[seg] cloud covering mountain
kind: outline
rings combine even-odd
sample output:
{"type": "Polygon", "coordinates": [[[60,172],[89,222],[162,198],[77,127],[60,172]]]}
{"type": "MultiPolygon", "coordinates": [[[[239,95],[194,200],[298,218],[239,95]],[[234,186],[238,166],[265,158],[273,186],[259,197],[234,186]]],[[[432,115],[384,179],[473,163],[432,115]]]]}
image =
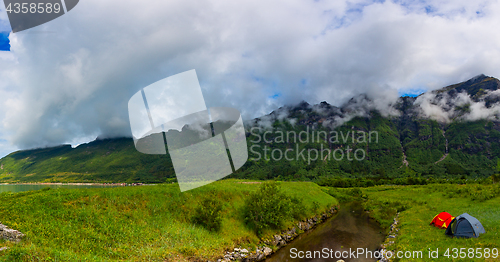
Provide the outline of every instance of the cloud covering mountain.
{"type": "MultiPolygon", "coordinates": [[[[0,156],[15,148],[28,148],[89,141],[97,136],[110,137],[130,135],[127,111],[127,100],[141,88],[163,78],[195,68],[208,106],[229,106],[239,109],[247,119],[263,115],[284,104],[292,104],[304,100],[314,104],[323,101],[338,106],[361,94],[367,94],[376,109],[395,102],[399,95],[418,89],[434,89],[468,79],[480,73],[500,77],[500,35],[495,28],[500,22],[500,3],[493,1],[376,1],[178,1],[108,1],[86,0],[66,15],[36,28],[10,35],[11,52],[0,53],[0,156]]],[[[5,11],[0,2],[0,24],[5,25],[5,11]]],[[[481,105],[471,104],[471,110],[481,116],[481,105]]]]}

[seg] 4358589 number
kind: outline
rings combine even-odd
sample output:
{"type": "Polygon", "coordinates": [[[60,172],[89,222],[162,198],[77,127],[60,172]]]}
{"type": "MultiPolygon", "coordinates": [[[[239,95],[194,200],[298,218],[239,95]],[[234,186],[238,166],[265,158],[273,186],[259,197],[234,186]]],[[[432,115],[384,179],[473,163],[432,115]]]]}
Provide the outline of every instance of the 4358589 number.
{"type": "Polygon", "coordinates": [[[493,249],[487,248],[453,248],[448,248],[444,254],[445,257],[450,258],[487,258],[485,259],[492,258],[498,258],[499,254],[499,252],[497,248],[491,248],[493,249]]]}
{"type": "Polygon", "coordinates": [[[61,12],[61,5],[58,3],[53,4],[51,3],[13,3],[15,4],[10,3],[5,10],[9,13],[14,13],[18,14],[21,13],[25,14],[29,13],[33,14],[37,13],[41,14],[44,13],[57,13],[61,12]]]}

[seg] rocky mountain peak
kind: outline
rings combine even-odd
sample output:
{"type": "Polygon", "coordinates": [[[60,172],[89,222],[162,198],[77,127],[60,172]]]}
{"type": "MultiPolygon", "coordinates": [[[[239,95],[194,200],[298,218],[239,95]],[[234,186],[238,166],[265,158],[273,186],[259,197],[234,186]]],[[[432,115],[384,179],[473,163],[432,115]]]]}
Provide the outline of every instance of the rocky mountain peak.
{"type": "Polygon", "coordinates": [[[474,77],[466,81],[457,84],[451,85],[435,91],[437,93],[446,93],[449,95],[453,96],[459,93],[466,93],[477,100],[481,99],[485,95],[490,92],[500,89],[500,81],[493,77],[487,76],[483,74],[474,77]]]}

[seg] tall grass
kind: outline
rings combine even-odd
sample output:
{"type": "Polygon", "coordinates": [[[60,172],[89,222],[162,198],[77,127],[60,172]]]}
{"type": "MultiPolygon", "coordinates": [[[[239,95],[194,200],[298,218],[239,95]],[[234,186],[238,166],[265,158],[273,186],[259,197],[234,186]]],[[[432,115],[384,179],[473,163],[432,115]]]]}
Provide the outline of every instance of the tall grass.
{"type": "MultiPolygon", "coordinates": [[[[436,184],[423,186],[389,186],[366,188],[362,190],[368,196],[368,200],[364,204],[366,209],[370,211],[372,215],[386,227],[392,223],[392,219],[396,212],[400,212],[399,218],[400,224],[399,236],[393,240],[395,244],[389,248],[404,251],[422,251],[426,256],[428,249],[434,250],[439,249],[440,255],[438,259],[432,259],[432,261],[452,261],[452,259],[444,256],[446,249],[459,248],[475,248],[500,248],[500,185],[445,185],[436,184]],[[486,230],[486,234],[482,234],[479,238],[463,239],[450,238],[444,234],[444,230],[429,225],[434,216],[443,211],[448,212],[454,216],[467,213],[477,218],[486,230]]],[[[467,258],[459,261],[499,261],[500,259],[467,258]]],[[[412,259],[411,261],[430,261],[425,255],[423,259],[412,259]]],[[[397,261],[410,261],[402,259],[397,261]]]]}
{"type": "MultiPolygon", "coordinates": [[[[240,245],[252,248],[260,241],[253,229],[245,225],[243,212],[245,201],[248,196],[259,189],[260,184],[247,184],[232,179],[218,182],[196,189],[181,193],[176,184],[151,186],[84,189],[53,189],[12,194],[6,193],[0,194],[0,221],[8,226],[26,234],[26,238],[20,244],[2,243],[12,248],[0,254],[0,260],[7,261],[162,261],[168,260],[181,261],[194,258],[213,259],[221,256],[224,251],[240,245]],[[219,215],[221,219],[219,230],[213,230],[193,221],[208,195],[221,204],[219,215]]],[[[319,212],[337,203],[334,198],[322,192],[318,185],[311,183],[291,183],[280,183],[284,192],[299,197],[311,216],[312,207],[319,204],[319,212]]],[[[294,221],[288,221],[283,227],[289,226],[294,221]]],[[[277,232],[280,228],[267,233],[277,232]]]]}

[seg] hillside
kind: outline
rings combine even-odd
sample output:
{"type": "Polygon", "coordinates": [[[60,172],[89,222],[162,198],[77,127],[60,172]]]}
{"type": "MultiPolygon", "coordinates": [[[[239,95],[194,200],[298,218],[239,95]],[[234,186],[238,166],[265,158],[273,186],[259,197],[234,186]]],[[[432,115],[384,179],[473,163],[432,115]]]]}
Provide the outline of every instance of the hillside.
{"type": "Polygon", "coordinates": [[[253,251],[257,245],[261,246],[260,239],[275,235],[305,219],[321,215],[334,206],[338,206],[337,200],[322,191],[318,184],[303,182],[282,182],[277,184],[279,194],[268,196],[275,199],[270,207],[278,208],[274,205],[280,205],[279,225],[266,228],[260,236],[245,220],[245,215],[251,207],[246,207],[250,197],[261,192],[262,184],[225,179],[201,188],[181,193],[176,185],[169,184],[146,186],[85,189],[49,189],[12,194],[6,193],[0,194],[0,217],[5,225],[23,232],[27,236],[20,243],[10,242],[0,239],[0,247],[10,247],[7,251],[0,252],[0,261],[208,261],[216,261],[223,256],[225,251],[240,247],[253,251]],[[199,219],[206,223],[213,221],[220,226],[216,228],[207,228],[208,224],[200,223],[199,219]]]}
{"type": "Polygon", "coordinates": [[[152,183],[164,182],[170,178],[175,178],[172,165],[168,156],[162,155],[144,155],[135,150],[133,139],[129,138],[110,139],[98,140],[73,148],[69,145],[56,147],[15,152],[0,160],[0,181],[33,182],[144,182],[152,183]]]}
{"type": "MultiPolygon", "coordinates": [[[[382,178],[414,176],[429,177],[487,177],[497,172],[497,163],[500,156],[500,122],[498,116],[500,105],[500,81],[496,78],[480,75],[467,81],[422,94],[417,97],[401,97],[393,104],[382,108],[365,95],[355,97],[339,108],[324,102],[312,106],[305,101],[293,106],[285,106],[274,111],[270,114],[247,122],[246,126],[250,160],[237,172],[231,176],[236,178],[298,180],[317,180],[328,176],[382,178]],[[307,141],[300,141],[300,132],[309,134],[307,141]],[[284,153],[290,151],[291,160],[286,160],[284,153]],[[362,161],[353,160],[354,152],[359,157],[362,161]],[[324,151],[323,155],[313,155],[324,151]],[[303,158],[300,152],[306,153],[303,158]]],[[[0,160],[0,182],[163,182],[176,180],[172,165],[168,156],[140,154],[135,149],[131,138],[98,140],[74,148],[64,146],[15,152],[0,160]]]]}

